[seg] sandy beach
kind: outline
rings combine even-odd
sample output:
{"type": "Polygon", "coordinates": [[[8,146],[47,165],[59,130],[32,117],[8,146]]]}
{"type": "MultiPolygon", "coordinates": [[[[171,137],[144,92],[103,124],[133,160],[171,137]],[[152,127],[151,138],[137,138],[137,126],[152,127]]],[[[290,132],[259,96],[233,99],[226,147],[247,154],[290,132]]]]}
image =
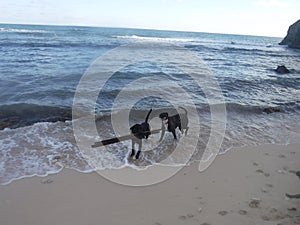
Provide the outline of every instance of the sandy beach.
{"type": "Polygon", "coordinates": [[[296,174],[300,169],[300,151],[298,146],[295,144],[286,146],[264,145],[264,146],[233,149],[225,154],[218,156],[211,166],[205,171],[200,174],[197,163],[184,168],[174,176],[166,181],[155,185],[144,187],[131,187],[119,185],[107,180],[96,173],[85,174],[65,169],[61,173],[45,177],[36,177],[18,180],[0,188],[0,224],[5,225],[95,225],[101,224],[126,225],[168,225],[181,224],[224,225],[241,224],[245,225],[262,224],[300,224],[300,200],[287,198],[286,194],[300,194],[300,181],[296,174]]]}

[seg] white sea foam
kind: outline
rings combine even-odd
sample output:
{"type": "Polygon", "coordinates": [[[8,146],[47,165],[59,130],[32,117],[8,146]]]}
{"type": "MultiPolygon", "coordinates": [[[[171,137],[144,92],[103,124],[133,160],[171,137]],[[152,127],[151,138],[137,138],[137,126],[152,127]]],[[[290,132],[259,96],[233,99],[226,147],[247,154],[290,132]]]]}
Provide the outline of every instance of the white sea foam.
{"type": "Polygon", "coordinates": [[[191,42],[196,40],[197,39],[185,38],[172,38],[154,37],[143,36],[133,35],[124,35],[122,36],[113,36],[113,38],[126,39],[132,39],[144,41],[159,42],[191,42]]]}
{"type": "Polygon", "coordinates": [[[43,30],[39,30],[25,29],[21,29],[5,28],[1,28],[0,26],[0,32],[4,32],[17,33],[50,33],[49,31],[43,30]]]}

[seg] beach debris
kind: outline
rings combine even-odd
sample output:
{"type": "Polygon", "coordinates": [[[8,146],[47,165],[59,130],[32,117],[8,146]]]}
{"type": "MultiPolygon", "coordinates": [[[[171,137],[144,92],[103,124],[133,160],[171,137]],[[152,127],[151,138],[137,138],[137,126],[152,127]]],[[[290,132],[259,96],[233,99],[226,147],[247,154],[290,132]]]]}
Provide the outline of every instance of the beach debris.
{"type": "Polygon", "coordinates": [[[222,216],[224,216],[228,214],[228,212],[224,210],[220,211],[217,213],[222,216]]]}
{"type": "Polygon", "coordinates": [[[277,68],[275,70],[276,73],[281,74],[285,74],[290,73],[290,70],[285,67],[287,66],[283,65],[281,65],[277,66],[277,68]]]}
{"type": "Polygon", "coordinates": [[[254,208],[259,208],[261,200],[257,198],[252,198],[249,204],[249,207],[254,208]]]}

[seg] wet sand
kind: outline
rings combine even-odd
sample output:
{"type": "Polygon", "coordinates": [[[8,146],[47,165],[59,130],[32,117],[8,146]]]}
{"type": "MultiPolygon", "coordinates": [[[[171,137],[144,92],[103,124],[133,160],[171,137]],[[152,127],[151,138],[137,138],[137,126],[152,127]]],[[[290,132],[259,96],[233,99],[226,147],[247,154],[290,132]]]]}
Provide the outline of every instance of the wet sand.
{"type": "Polygon", "coordinates": [[[101,224],[124,225],[172,225],[176,224],[219,225],[241,224],[245,225],[262,224],[272,224],[279,225],[300,224],[300,200],[286,197],[286,193],[291,195],[300,194],[300,180],[296,174],[300,169],[300,150],[297,144],[285,146],[265,145],[264,146],[233,149],[225,154],[218,156],[211,166],[205,172],[199,173],[197,163],[184,168],[174,176],[166,181],[155,185],[144,187],[131,187],[119,185],[107,180],[96,173],[83,174],[72,170],[65,169],[58,174],[45,177],[34,177],[15,181],[5,186],[0,186],[0,224],[7,225],[97,225],[101,224]]]}

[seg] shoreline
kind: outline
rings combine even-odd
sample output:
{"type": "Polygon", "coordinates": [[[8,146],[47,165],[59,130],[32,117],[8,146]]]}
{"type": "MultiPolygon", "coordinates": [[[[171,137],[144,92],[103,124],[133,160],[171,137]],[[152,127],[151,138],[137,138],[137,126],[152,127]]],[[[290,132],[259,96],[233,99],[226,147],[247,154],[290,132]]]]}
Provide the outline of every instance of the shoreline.
{"type": "Polygon", "coordinates": [[[161,183],[144,187],[130,187],[116,184],[102,177],[95,172],[87,173],[81,173],[74,170],[64,169],[60,173],[44,177],[32,177],[14,181],[9,184],[0,186],[0,222],[7,225],[64,224],[80,225],[107,224],[148,224],[152,225],[179,224],[275,224],[295,224],[300,223],[300,201],[296,199],[288,199],[285,194],[299,194],[300,181],[295,173],[300,170],[300,151],[296,144],[284,145],[267,145],[252,147],[235,148],[224,154],[219,155],[208,169],[201,173],[198,170],[198,164],[194,163],[190,166],[185,167],[171,178],[161,183]]]}

